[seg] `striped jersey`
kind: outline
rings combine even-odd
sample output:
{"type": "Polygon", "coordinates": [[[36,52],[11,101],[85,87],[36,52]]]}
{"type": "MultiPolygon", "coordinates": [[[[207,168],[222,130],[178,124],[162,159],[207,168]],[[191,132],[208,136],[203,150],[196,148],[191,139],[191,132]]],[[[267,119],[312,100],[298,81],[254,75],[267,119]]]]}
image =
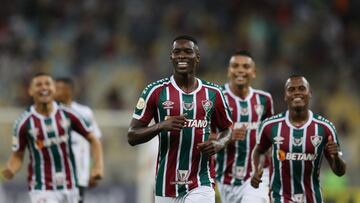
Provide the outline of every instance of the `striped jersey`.
{"type": "Polygon", "coordinates": [[[288,111],[265,120],[260,127],[258,141],[258,145],[262,150],[272,146],[272,164],[270,172],[270,196],[273,202],[306,202],[310,203],[314,202],[319,203],[323,202],[320,186],[319,177],[321,163],[324,154],[329,156],[324,149],[328,140],[328,136],[331,136],[335,143],[339,145],[339,141],[337,135],[334,125],[322,116],[314,114],[309,110],[309,120],[302,126],[298,128],[292,125],[289,120],[289,113],[288,111]]]}
{"type": "Polygon", "coordinates": [[[232,142],[228,144],[227,148],[217,153],[216,158],[216,178],[219,183],[230,185],[240,185],[250,177],[251,169],[251,155],[256,143],[256,136],[258,128],[261,122],[274,114],[273,101],[270,93],[251,88],[248,95],[244,100],[234,94],[230,89],[229,84],[225,84],[223,87],[223,92],[228,102],[232,114],[233,128],[241,128],[244,124],[247,128],[245,140],[232,142]]]}
{"type": "Polygon", "coordinates": [[[215,174],[214,167],[209,157],[201,154],[196,145],[208,139],[211,131],[210,125],[215,125],[220,129],[224,129],[229,128],[232,124],[229,109],[223,94],[218,86],[208,82],[196,78],[198,85],[197,89],[190,93],[186,93],[179,88],[175,81],[173,76],[149,84],[143,91],[136,106],[133,118],[148,124],[154,118],[156,123],[163,121],[169,116],[177,116],[186,114],[187,120],[185,127],[180,131],[163,131],[158,134],[159,142],[159,147],[156,171],[155,196],[178,197],[186,194],[191,190],[199,186],[213,186],[215,174]]]}
{"type": "Polygon", "coordinates": [[[90,133],[90,129],[86,123],[75,113],[71,110],[54,102],[53,105],[53,112],[47,117],[38,113],[33,106],[24,111],[19,118],[15,121],[12,148],[13,151],[23,151],[27,147],[29,150],[30,161],[28,165],[28,182],[29,190],[55,190],[70,189],[77,186],[77,180],[75,166],[75,162],[72,150],[70,146],[70,131],[74,130],[85,137],[90,133]]]}

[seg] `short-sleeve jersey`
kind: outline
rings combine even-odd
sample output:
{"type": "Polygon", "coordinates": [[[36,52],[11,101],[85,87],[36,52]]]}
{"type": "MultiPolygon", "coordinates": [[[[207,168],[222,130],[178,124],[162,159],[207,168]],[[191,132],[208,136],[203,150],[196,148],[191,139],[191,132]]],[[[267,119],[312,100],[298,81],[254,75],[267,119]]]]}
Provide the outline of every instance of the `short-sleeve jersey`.
{"type": "Polygon", "coordinates": [[[155,122],[159,122],[163,121],[169,116],[177,116],[186,114],[187,121],[185,127],[180,131],[163,131],[158,134],[159,140],[159,147],[156,172],[155,196],[160,196],[175,197],[185,195],[189,191],[199,186],[213,186],[215,173],[213,164],[208,156],[202,154],[197,147],[198,144],[207,140],[211,131],[210,125],[214,125],[221,130],[228,128],[232,125],[229,109],[223,94],[218,86],[213,84],[196,78],[198,85],[197,89],[190,93],[186,93],[179,88],[173,77],[163,79],[148,85],[143,91],[136,106],[133,118],[141,121],[147,124],[154,118],[155,122]]]}
{"type": "Polygon", "coordinates": [[[244,124],[247,128],[245,140],[232,142],[228,144],[227,148],[217,153],[216,158],[216,178],[219,183],[230,185],[240,185],[249,178],[252,169],[251,164],[251,154],[256,144],[257,131],[261,122],[274,114],[273,101],[270,93],[252,88],[250,87],[249,93],[246,98],[242,99],[234,94],[230,89],[229,84],[225,84],[222,89],[227,100],[232,114],[233,128],[241,128],[244,124]]]}
{"type": "MultiPolygon", "coordinates": [[[[74,153],[76,164],[78,183],[80,186],[87,187],[89,182],[90,174],[90,143],[81,135],[75,131],[71,131],[71,143],[72,149],[74,153]]],[[[71,109],[76,112],[85,120],[87,124],[89,124],[94,134],[97,138],[101,138],[102,134],[94,117],[92,110],[87,106],[80,104],[76,102],[72,102],[70,106],[71,109]]]]}
{"type": "Polygon", "coordinates": [[[288,111],[265,120],[261,125],[259,132],[258,146],[262,149],[266,149],[272,146],[272,160],[270,186],[270,196],[273,202],[311,202],[322,203],[323,201],[320,188],[319,175],[321,163],[324,154],[329,156],[324,149],[330,135],[333,141],[339,145],[339,141],[337,135],[334,125],[322,116],[314,114],[309,110],[309,119],[304,125],[298,128],[292,125],[289,120],[289,113],[288,111]]]}
{"type": "Polygon", "coordinates": [[[70,189],[77,186],[77,180],[74,156],[70,144],[70,133],[73,129],[83,136],[87,136],[91,130],[82,118],[71,110],[54,102],[53,105],[53,112],[47,117],[40,114],[35,110],[34,106],[32,106],[22,113],[20,117],[15,121],[12,148],[13,151],[22,151],[28,148],[29,152],[30,161],[28,165],[28,182],[29,190],[55,190],[70,189]]]}

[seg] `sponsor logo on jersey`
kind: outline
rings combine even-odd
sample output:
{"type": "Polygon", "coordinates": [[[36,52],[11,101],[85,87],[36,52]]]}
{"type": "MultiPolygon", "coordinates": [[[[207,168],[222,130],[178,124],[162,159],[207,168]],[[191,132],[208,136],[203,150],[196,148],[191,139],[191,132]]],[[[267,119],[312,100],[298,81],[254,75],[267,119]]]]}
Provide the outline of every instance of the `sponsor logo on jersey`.
{"type": "Polygon", "coordinates": [[[206,120],[201,120],[191,119],[187,119],[185,125],[185,127],[194,128],[203,128],[207,127],[208,123],[208,121],[206,120]]]}
{"type": "Polygon", "coordinates": [[[321,144],[322,140],[323,137],[318,135],[314,135],[312,136],[311,137],[311,142],[316,149],[320,144],[321,144]]]}
{"type": "Polygon", "coordinates": [[[293,137],[292,144],[295,146],[301,146],[303,142],[303,138],[297,138],[293,137]]]}
{"type": "Polygon", "coordinates": [[[210,111],[213,105],[212,101],[208,100],[202,100],[202,105],[205,111],[206,112],[210,111]]]}
{"type": "Polygon", "coordinates": [[[189,176],[190,174],[188,170],[178,170],[177,172],[176,181],[170,183],[172,184],[185,185],[191,184],[194,182],[192,181],[188,181],[189,176]]]}
{"type": "Polygon", "coordinates": [[[49,138],[45,140],[36,140],[35,142],[35,146],[36,148],[41,150],[41,149],[45,147],[49,147],[53,145],[56,145],[67,142],[69,139],[69,137],[66,133],[65,135],[57,137],[49,138]]]}
{"type": "Polygon", "coordinates": [[[174,104],[175,103],[169,100],[167,100],[162,103],[164,109],[172,109],[174,104]]]}
{"type": "Polygon", "coordinates": [[[287,160],[294,161],[312,161],[316,160],[317,155],[316,154],[306,153],[296,153],[286,152],[282,150],[278,150],[277,152],[278,156],[278,160],[283,161],[287,160]]]}
{"type": "Polygon", "coordinates": [[[274,142],[274,144],[283,144],[283,142],[284,138],[280,136],[277,136],[273,138],[274,142]]]}
{"type": "Polygon", "coordinates": [[[140,97],[137,103],[136,107],[137,109],[142,110],[144,107],[145,109],[145,100],[141,97],[140,97]]]}
{"type": "Polygon", "coordinates": [[[264,109],[264,106],[259,104],[257,104],[253,107],[255,107],[255,110],[258,116],[261,117],[263,113],[264,109]]]}
{"type": "Polygon", "coordinates": [[[241,108],[240,113],[242,115],[248,115],[249,113],[248,108],[241,108]]]}
{"type": "Polygon", "coordinates": [[[258,122],[236,122],[234,125],[234,129],[238,129],[242,127],[243,126],[247,127],[245,128],[248,129],[252,130],[254,129],[258,129],[260,123],[258,122]]]}
{"type": "Polygon", "coordinates": [[[183,107],[184,109],[189,111],[193,109],[194,107],[194,103],[193,102],[187,103],[188,102],[183,102],[183,107]]]}

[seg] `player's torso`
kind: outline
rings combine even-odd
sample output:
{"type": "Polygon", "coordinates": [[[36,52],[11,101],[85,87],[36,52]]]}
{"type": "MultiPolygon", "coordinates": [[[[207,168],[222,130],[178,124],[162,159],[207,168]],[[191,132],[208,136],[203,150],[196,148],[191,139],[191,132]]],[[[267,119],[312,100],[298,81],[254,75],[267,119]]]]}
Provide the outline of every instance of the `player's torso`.
{"type": "Polygon", "coordinates": [[[288,119],[281,119],[281,121],[274,123],[271,127],[272,157],[272,164],[273,164],[271,176],[271,197],[277,201],[283,200],[299,202],[321,202],[322,200],[318,177],[319,170],[327,137],[324,125],[312,118],[303,126],[299,128],[297,128],[291,125],[288,119]]]}
{"type": "Polygon", "coordinates": [[[70,122],[65,112],[58,110],[55,113],[48,117],[41,116],[32,114],[21,127],[21,131],[27,136],[28,146],[30,152],[29,175],[28,179],[30,189],[43,190],[50,190],[67,188],[71,188],[75,186],[74,167],[74,160],[72,160],[72,153],[69,147],[70,138],[69,133],[70,122]]]}
{"type": "Polygon", "coordinates": [[[208,139],[210,132],[210,128],[211,116],[214,110],[214,105],[216,97],[216,93],[212,88],[202,84],[200,88],[189,94],[185,93],[171,83],[170,83],[157,92],[156,102],[157,106],[157,113],[155,118],[156,122],[165,120],[170,116],[186,115],[187,121],[185,127],[180,131],[161,132],[159,135],[159,148],[156,183],[156,195],[161,196],[175,196],[182,195],[199,185],[207,185],[211,187],[213,174],[210,174],[213,167],[209,163],[209,157],[203,156],[197,148],[198,144],[203,142],[208,139]]]}
{"type": "Polygon", "coordinates": [[[242,99],[233,94],[227,84],[224,87],[224,93],[229,105],[231,111],[232,119],[234,123],[234,130],[245,126],[247,130],[245,140],[239,141],[231,142],[226,149],[217,154],[216,166],[217,180],[224,184],[228,184],[241,185],[244,181],[250,177],[251,167],[251,158],[250,160],[251,153],[256,143],[256,138],[257,130],[261,121],[264,119],[267,112],[271,116],[271,109],[267,109],[266,96],[255,91],[251,87],[250,93],[246,98],[242,99]]]}

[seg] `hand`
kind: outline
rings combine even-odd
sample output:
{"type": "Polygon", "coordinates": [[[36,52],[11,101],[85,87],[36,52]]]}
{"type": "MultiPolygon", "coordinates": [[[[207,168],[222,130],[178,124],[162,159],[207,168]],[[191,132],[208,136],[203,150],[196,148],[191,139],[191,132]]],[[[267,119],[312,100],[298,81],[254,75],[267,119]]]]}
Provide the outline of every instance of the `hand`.
{"type": "Polygon", "coordinates": [[[184,115],[176,116],[167,116],[167,118],[165,120],[158,124],[160,130],[171,131],[179,131],[183,129],[186,123],[186,115],[188,114],[182,114],[184,115]]]}
{"type": "Polygon", "coordinates": [[[338,158],[338,146],[333,140],[332,136],[330,134],[328,137],[328,141],[325,147],[325,149],[332,159],[336,158],[337,156],[338,158]]]}
{"type": "Polygon", "coordinates": [[[224,143],[220,142],[222,141],[214,140],[208,140],[204,142],[198,144],[197,147],[203,154],[207,154],[207,155],[211,156],[215,154],[219,151],[224,148],[224,143]]]}
{"type": "Polygon", "coordinates": [[[242,128],[233,129],[232,134],[232,140],[234,141],[238,141],[238,140],[242,141],[245,140],[246,135],[246,131],[247,129],[245,125],[244,124],[240,127],[242,128]]]}
{"type": "Polygon", "coordinates": [[[0,182],[4,182],[9,180],[13,178],[14,176],[14,174],[10,169],[6,168],[4,169],[0,172],[0,182]]]}
{"type": "Polygon", "coordinates": [[[261,170],[256,170],[253,175],[251,179],[251,186],[255,188],[258,188],[260,183],[262,182],[261,178],[263,173],[263,169],[259,169],[261,170]]]}
{"type": "Polygon", "coordinates": [[[101,169],[98,169],[94,168],[91,173],[90,179],[89,182],[89,187],[91,188],[97,186],[99,181],[102,179],[103,175],[103,173],[101,169]]]}

